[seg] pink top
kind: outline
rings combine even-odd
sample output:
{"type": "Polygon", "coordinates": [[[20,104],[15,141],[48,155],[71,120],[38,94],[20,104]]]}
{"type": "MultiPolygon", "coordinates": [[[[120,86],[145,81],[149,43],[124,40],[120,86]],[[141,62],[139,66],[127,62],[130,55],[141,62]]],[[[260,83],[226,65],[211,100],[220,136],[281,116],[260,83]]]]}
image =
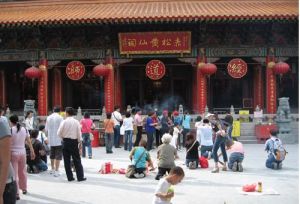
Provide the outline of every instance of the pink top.
{"type": "Polygon", "coordinates": [[[231,147],[228,151],[231,153],[237,152],[240,153],[244,154],[244,150],[243,145],[241,142],[234,141],[233,145],[231,147]]]}
{"type": "Polygon", "coordinates": [[[20,129],[18,133],[17,131],[17,127],[15,126],[13,126],[12,129],[11,147],[11,153],[16,155],[17,154],[26,154],[25,145],[25,144],[26,137],[29,137],[29,133],[28,132],[24,127],[20,127],[20,129]]]}
{"type": "Polygon", "coordinates": [[[93,124],[93,121],[89,118],[85,118],[80,121],[81,127],[81,132],[84,133],[89,133],[91,132],[91,128],[93,124]]]}

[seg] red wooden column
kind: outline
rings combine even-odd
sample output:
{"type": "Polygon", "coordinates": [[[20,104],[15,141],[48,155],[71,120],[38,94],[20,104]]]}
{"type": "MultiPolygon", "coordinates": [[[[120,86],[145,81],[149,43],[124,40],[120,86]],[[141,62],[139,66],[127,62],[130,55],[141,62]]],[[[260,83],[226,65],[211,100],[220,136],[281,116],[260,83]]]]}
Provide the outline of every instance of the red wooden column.
{"type": "Polygon", "coordinates": [[[205,51],[204,49],[200,49],[199,53],[199,57],[197,59],[197,93],[198,98],[197,103],[197,107],[199,113],[202,114],[205,112],[205,107],[207,104],[207,81],[206,76],[201,73],[200,70],[202,66],[206,63],[205,51]]]}
{"type": "Polygon", "coordinates": [[[112,57],[108,57],[106,61],[106,65],[109,69],[109,73],[108,74],[105,78],[104,82],[104,86],[105,104],[106,112],[113,112],[114,110],[114,100],[115,102],[114,95],[115,97],[114,92],[115,87],[114,86],[115,84],[113,63],[113,59],[112,57]]]}
{"type": "Polygon", "coordinates": [[[45,59],[41,59],[39,63],[39,68],[41,71],[41,75],[38,81],[38,112],[40,116],[47,116],[48,114],[48,73],[47,69],[48,65],[48,61],[45,59]]]}
{"type": "Polygon", "coordinates": [[[5,83],[5,74],[4,70],[1,70],[0,73],[0,106],[3,106],[1,107],[6,108],[6,93],[5,88],[6,90],[5,83]]]}
{"type": "Polygon", "coordinates": [[[52,94],[52,100],[53,106],[58,106],[62,108],[62,89],[61,70],[59,69],[54,69],[53,72],[53,77],[52,94]]]}
{"type": "Polygon", "coordinates": [[[253,81],[254,89],[253,87],[254,95],[253,93],[254,99],[254,108],[256,108],[256,106],[259,106],[262,110],[263,106],[263,89],[262,72],[262,67],[263,66],[259,65],[254,68],[254,83],[253,81]]]}
{"type": "Polygon", "coordinates": [[[269,114],[275,114],[276,112],[277,101],[276,90],[276,77],[272,70],[275,64],[275,57],[273,56],[268,56],[266,60],[267,67],[266,70],[266,112],[269,114]]]}

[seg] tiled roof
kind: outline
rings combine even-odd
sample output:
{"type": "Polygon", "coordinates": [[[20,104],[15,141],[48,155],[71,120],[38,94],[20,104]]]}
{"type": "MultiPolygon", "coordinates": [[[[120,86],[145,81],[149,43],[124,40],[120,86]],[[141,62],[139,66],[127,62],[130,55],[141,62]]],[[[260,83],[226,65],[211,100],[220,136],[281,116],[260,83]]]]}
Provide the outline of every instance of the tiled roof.
{"type": "Polygon", "coordinates": [[[0,26],[21,26],[32,25],[55,24],[66,24],[70,23],[75,24],[88,23],[86,24],[109,23],[124,23],[147,22],[151,22],[155,21],[164,22],[221,20],[257,20],[290,19],[298,19],[298,0],[189,0],[185,1],[171,0],[155,0],[151,1],[147,0],[71,0],[58,0],[46,1],[41,0],[37,1],[15,2],[4,3],[0,3],[0,26]]]}

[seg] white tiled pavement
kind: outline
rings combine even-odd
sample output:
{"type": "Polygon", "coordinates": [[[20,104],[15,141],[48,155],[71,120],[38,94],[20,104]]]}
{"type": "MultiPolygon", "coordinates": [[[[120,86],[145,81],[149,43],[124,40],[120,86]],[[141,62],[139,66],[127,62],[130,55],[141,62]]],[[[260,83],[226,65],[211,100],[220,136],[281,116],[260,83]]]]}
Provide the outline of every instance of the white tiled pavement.
{"type": "MultiPolygon", "coordinates": [[[[185,154],[184,152],[179,152],[180,159],[176,161],[176,164],[184,167],[186,176],[180,185],[175,186],[175,196],[172,200],[173,204],[257,204],[295,204],[299,202],[299,150],[298,145],[287,145],[288,154],[283,166],[283,170],[278,171],[266,169],[264,165],[266,154],[263,149],[265,147],[261,144],[246,144],[245,147],[244,173],[238,173],[229,171],[216,174],[210,172],[213,166],[213,161],[210,159],[210,169],[189,170],[183,166],[185,154]],[[239,194],[238,190],[242,185],[256,183],[261,180],[264,189],[271,188],[280,193],[280,195],[243,195],[239,194]]],[[[61,166],[61,170],[62,174],[59,178],[55,178],[46,172],[39,174],[28,176],[28,195],[21,195],[21,200],[16,204],[103,204],[150,204],[153,197],[153,193],[158,181],[154,180],[155,173],[150,173],[145,179],[127,179],[124,175],[116,174],[103,175],[98,173],[102,163],[109,161],[117,168],[126,168],[129,163],[128,153],[122,149],[113,149],[114,154],[106,154],[104,147],[93,148],[93,159],[82,159],[87,182],[77,182],[76,180],[72,182],[67,181],[63,166],[61,166]]],[[[151,155],[156,164],[156,150],[152,150],[151,155]]]]}

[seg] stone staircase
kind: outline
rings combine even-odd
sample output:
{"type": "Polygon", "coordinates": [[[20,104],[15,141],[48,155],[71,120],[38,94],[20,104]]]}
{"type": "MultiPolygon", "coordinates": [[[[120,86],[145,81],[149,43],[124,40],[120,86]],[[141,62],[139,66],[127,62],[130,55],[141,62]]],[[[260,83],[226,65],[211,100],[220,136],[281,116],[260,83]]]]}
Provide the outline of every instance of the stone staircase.
{"type": "Polygon", "coordinates": [[[255,132],[255,123],[252,122],[248,123],[241,123],[241,136],[236,138],[241,142],[244,144],[253,144],[262,143],[265,141],[259,141],[256,139],[255,132]]]}

